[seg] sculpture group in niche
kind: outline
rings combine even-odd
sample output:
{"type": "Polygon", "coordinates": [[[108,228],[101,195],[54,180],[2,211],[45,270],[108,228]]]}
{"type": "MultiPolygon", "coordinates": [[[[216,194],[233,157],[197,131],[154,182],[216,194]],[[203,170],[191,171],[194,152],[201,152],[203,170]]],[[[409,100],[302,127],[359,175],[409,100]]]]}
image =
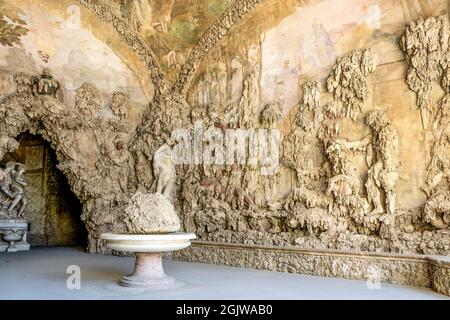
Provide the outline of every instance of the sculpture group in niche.
{"type": "Polygon", "coordinates": [[[27,206],[27,199],[25,193],[25,186],[27,185],[24,174],[25,172],[25,168],[23,164],[12,162],[7,162],[4,168],[0,169],[0,202],[1,208],[0,217],[10,219],[24,219],[24,213],[27,206]]]}

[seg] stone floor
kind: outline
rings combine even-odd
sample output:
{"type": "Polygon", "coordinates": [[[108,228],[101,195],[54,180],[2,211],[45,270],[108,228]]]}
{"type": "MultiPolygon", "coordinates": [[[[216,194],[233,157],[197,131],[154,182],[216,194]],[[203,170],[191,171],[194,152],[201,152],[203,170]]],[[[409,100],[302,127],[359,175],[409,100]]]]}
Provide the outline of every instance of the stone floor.
{"type": "Polygon", "coordinates": [[[130,272],[133,266],[133,258],[116,257],[84,253],[77,248],[65,247],[33,248],[30,252],[0,253],[0,299],[450,299],[449,297],[435,293],[431,289],[388,284],[381,284],[380,289],[369,289],[365,281],[348,280],[246,269],[203,264],[168,261],[164,261],[166,273],[185,283],[184,287],[167,291],[149,292],[119,287],[115,282],[124,274],[130,272]],[[81,271],[81,289],[69,290],[66,285],[67,279],[70,275],[66,272],[69,265],[78,265],[81,271]]]}

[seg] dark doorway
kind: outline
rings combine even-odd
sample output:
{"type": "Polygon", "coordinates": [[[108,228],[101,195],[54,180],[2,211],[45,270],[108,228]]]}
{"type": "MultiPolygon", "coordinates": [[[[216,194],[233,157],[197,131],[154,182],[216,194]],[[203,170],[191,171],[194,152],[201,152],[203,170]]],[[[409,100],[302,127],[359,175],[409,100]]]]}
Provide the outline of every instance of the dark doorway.
{"type": "Polygon", "coordinates": [[[16,138],[20,144],[19,148],[14,152],[6,155],[0,163],[3,167],[9,160],[25,164],[27,185],[25,189],[28,200],[28,205],[24,216],[30,223],[30,229],[28,240],[31,245],[40,246],[63,245],[72,245],[87,247],[87,231],[81,219],[82,207],[80,201],[72,192],[66,178],[56,166],[58,162],[54,151],[42,137],[25,133],[16,138]]]}

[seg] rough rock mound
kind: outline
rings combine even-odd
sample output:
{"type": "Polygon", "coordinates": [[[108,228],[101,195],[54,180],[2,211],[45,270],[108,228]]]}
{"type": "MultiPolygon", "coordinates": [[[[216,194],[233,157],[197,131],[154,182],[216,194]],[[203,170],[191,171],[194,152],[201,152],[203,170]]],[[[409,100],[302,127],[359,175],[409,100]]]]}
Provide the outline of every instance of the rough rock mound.
{"type": "Polygon", "coordinates": [[[175,232],[180,229],[180,221],[171,202],[163,195],[159,193],[143,193],[137,192],[131,199],[125,211],[125,217],[124,221],[128,231],[132,234],[145,234],[166,233],[175,232]]]}

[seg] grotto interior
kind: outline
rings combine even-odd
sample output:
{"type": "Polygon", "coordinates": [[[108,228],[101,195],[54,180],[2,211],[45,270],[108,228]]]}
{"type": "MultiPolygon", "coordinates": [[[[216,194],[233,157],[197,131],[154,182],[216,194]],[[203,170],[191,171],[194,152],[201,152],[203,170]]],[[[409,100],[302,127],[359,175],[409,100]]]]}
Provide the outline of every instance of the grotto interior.
{"type": "MultiPolygon", "coordinates": [[[[164,256],[173,264],[184,261],[372,282],[429,288],[443,295],[450,296],[450,27],[447,0],[210,0],[6,0],[0,2],[0,192],[2,204],[0,215],[0,258],[51,254],[52,249],[41,246],[79,246],[90,255],[101,254],[113,259],[128,255],[107,244],[101,234],[171,233],[178,230],[196,237],[192,244],[164,256]],[[148,198],[161,206],[173,206],[176,218],[162,212],[154,217],[146,211],[130,217],[131,208],[147,194],[162,194],[165,200],[148,198]],[[12,248],[7,227],[17,229],[19,252],[1,252],[12,248]]],[[[0,266],[0,280],[8,274],[0,266]]]]}

